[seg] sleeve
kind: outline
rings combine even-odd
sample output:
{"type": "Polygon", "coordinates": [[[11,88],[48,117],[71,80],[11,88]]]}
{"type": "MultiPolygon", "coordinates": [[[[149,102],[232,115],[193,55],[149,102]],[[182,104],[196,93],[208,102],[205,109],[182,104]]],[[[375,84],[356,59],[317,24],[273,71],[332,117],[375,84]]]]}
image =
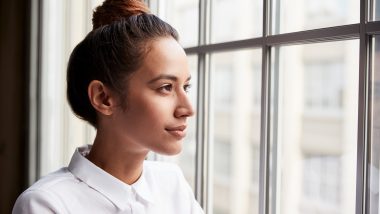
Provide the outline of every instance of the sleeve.
{"type": "Polygon", "coordinates": [[[64,213],[63,209],[58,206],[60,205],[59,201],[55,200],[52,194],[46,191],[40,190],[27,190],[27,191],[21,194],[16,201],[12,211],[12,214],[22,214],[26,213],[31,214],[41,214],[60,213],[64,213]]]}

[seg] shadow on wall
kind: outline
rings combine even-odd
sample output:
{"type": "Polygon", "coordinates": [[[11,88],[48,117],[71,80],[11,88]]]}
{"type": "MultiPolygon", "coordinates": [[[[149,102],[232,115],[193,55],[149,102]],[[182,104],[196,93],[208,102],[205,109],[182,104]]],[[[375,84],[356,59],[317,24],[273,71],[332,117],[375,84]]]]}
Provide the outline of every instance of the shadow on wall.
{"type": "Polygon", "coordinates": [[[16,198],[26,187],[26,166],[27,130],[28,106],[27,108],[28,96],[27,84],[28,82],[28,42],[28,1],[18,0],[0,0],[0,95],[1,99],[0,110],[0,213],[10,213],[16,198]]]}

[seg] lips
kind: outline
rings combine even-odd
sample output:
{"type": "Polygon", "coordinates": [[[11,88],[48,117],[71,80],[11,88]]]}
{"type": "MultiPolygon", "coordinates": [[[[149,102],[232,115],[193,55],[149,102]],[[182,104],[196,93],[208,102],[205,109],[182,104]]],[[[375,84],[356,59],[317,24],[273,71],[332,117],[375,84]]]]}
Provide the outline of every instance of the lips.
{"type": "Polygon", "coordinates": [[[170,127],[165,128],[166,131],[173,136],[179,139],[181,139],[185,137],[186,135],[186,125],[182,125],[178,126],[170,127]]]}

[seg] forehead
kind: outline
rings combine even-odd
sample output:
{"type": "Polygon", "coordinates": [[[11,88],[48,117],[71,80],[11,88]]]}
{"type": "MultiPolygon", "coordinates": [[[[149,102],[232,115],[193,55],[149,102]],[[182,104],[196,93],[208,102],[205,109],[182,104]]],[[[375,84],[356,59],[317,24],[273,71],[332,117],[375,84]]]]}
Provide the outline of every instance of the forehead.
{"type": "Polygon", "coordinates": [[[150,45],[149,50],[145,58],[141,67],[138,72],[142,75],[148,77],[152,77],[163,74],[169,74],[177,76],[189,76],[189,72],[186,54],[183,49],[174,38],[161,38],[153,41],[150,45]]]}

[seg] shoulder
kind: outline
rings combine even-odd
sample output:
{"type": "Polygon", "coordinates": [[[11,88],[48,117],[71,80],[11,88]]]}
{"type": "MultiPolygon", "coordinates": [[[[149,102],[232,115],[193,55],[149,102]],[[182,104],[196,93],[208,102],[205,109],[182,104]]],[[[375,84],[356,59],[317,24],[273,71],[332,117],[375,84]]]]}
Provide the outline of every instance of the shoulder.
{"type": "Polygon", "coordinates": [[[69,183],[73,183],[74,179],[73,175],[65,168],[59,170],[49,174],[43,177],[22,193],[17,199],[13,209],[13,213],[57,213],[57,212],[61,213],[64,208],[59,196],[60,195],[56,194],[66,187],[69,183]]]}
{"type": "Polygon", "coordinates": [[[54,195],[49,192],[42,189],[36,189],[32,190],[27,190],[20,195],[16,201],[12,212],[16,214],[23,213],[61,213],[64,209],[61,205],[59,201],[54,195]]]}
{"type": "Polygon", "coordinates": [[[29,186],[28,190],[40,190],[38,189],[45,190],[49,191],[48,190],[56,188],[65,183],[70,182],[72,182],[74,178],[73,174],[65,167],[46,175],[41,178],[37,181],[30,187],[29,186]]]}

